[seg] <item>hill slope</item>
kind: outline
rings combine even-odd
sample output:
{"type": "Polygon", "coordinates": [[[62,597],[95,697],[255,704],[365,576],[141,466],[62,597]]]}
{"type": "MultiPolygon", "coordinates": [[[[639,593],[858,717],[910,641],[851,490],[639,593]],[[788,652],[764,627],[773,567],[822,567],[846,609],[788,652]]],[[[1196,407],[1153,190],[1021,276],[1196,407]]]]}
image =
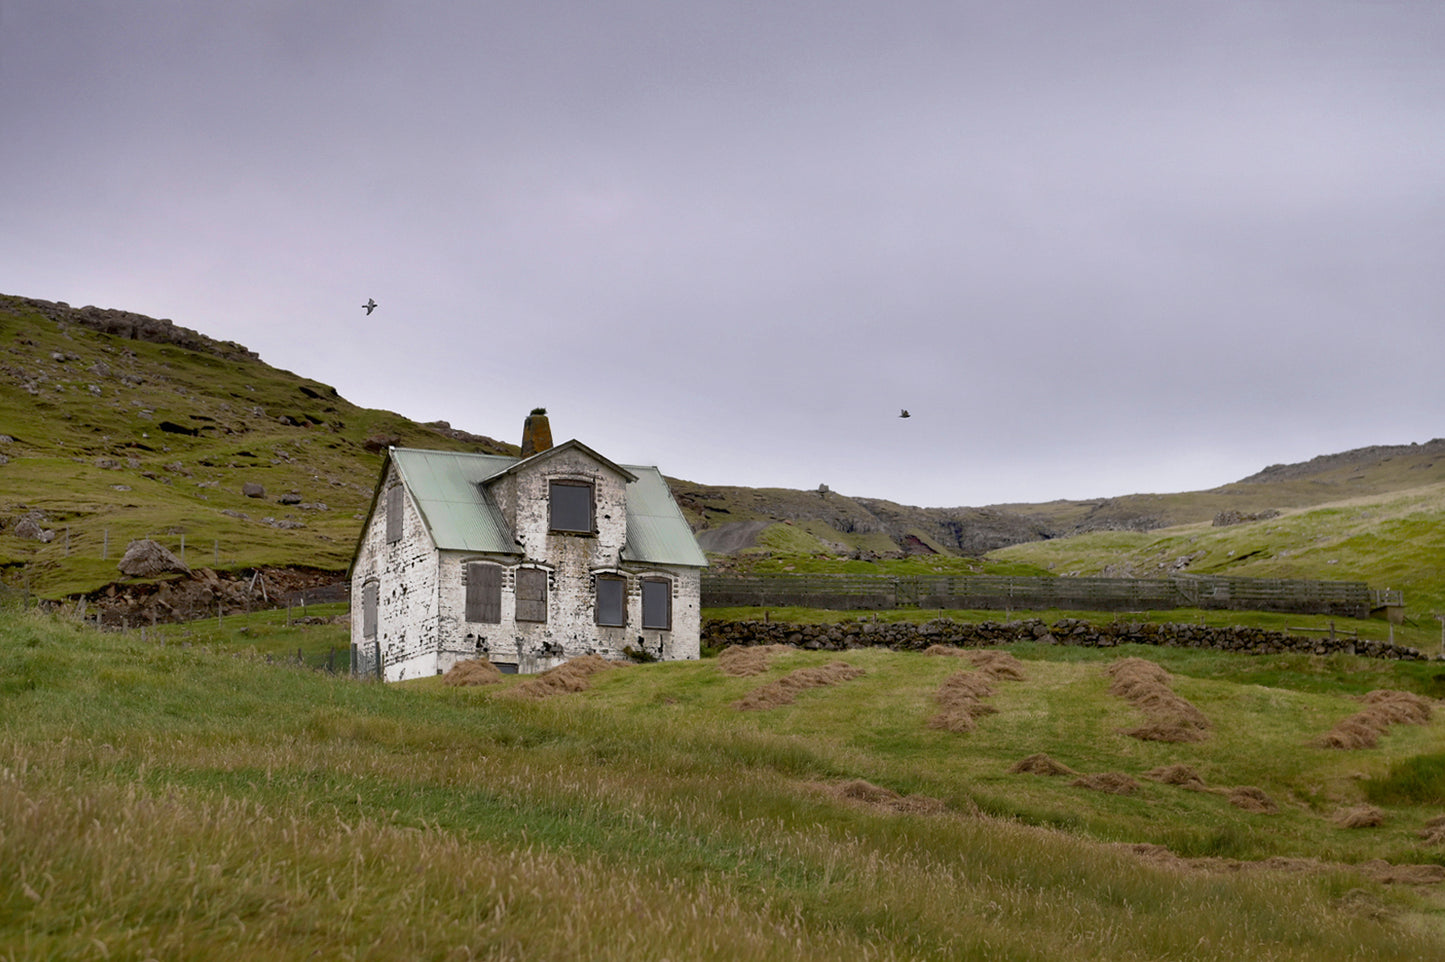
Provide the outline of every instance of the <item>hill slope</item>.
{"type": "Polygon", "coordinates": [[[393,413],[356,407],[327,385],[266,365],[239,344],[217,342],[171,323],[131,314],[0,296],[0,529],[0,566],[23,566],[33,590],[49,597],[98,588],[118,578],[116,564],[130,539],[152,536],[179,552],[183,540],[189,562],[227,569],[287,565],[341,572],[348,564],[386,443],[513,454],[517,448],[438,425],[420,425],[393,413]],[[16,535],[27,517],[49,541],[16,535]],[[248,483],[262,486],[264,497],[247,497],[242,488],[248,483]]]}
{"type": "MultiPolygon", "coordinates": [[[[350,404],[327,385],[268,366],[244,347],[142,315],[0,295],[0,567],[49,597],[100,590],[118,578],[116,562],[130,539],[151,535],[195,563],[231,572],[269,566],[303,567],[336,574],[346,568],[386,443],[516,454],[511,444],[350,404]],[[243,495],[247,482],[263,486],[263,499],[243,495]],[[17,530],[51,534],[48,542],[17,536],[17,530]]],[[[1423,546],[1445,537],[1434,494],[1445,484],[1445,439],[1422,444],[1366,448],[1268,468],[1242,481],[1199,492],[980,507],[923,508],[833,492],[721,486],[669,479],[686,515],[719,567],[748,566],[760,558],[809,555],[831,558],[978,557],[1015,545],[1033,546],[988,557],[1028,561],[1061,573],[1157,574],[1164,556],[1235,573],[1351,578],[1434,597],[1442,591],[1441,565],[1422,558],[1423,546]],[[1368,511],[1347,524],[1357,550],[1346,559],[1282,547],[1272,555],[1241,547],[1206,562],[1189,545],[1194,529],[1166,537],[1163,529],[1294,512],[1339,502],[1382,504],[1395,525],[1385,532],[1371,530],[1368,511]],[[1363,550],[1372,536],[1381,553],[1363,550]]],[[[1226,541],[1284,530],[1279,524],[1218,535],[1226,541]]],[[[1350,511],[1312,515],[1309,526],[1325,529],[1350,511]]]]}

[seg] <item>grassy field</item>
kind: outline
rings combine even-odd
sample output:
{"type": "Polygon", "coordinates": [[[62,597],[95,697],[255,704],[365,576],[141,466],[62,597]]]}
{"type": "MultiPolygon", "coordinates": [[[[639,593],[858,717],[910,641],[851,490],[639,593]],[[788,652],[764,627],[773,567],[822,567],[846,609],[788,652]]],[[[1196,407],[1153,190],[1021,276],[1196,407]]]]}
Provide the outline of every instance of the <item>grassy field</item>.
{"type": "Polygon", "coordinates": [[[1376,858],[1400,865],[1445,863],[1445,847],[1419,834],[1445,807],[1440,721],[1393,727],[1376,749],[1344,751],[1311,747],[1312,739],[1361,707],[1346,692],[1422,685],[1421,667],[1340,657],[1255,659],[1196,651],[1100,651],[1016,645],[1024,679],[998,680],[974,731],[963,734],[928,727],[940,685],[967,662],[877,650],[780,654],[761,676],[729,677],[711,660],[608,669],[581,693],[539,700],[518,697],[519,678],[480,688],[448,688],[435,679],[386,687],[287,665],[275,656],[328,647],[335,625],[219,625],[217,634],[98,633],[63,621],[10,612],[0,622],[0,958],[351,959],[1437,959],[1445,949],[1445,905],[1440,886],[1382,885],[1376,858]],[[1188,745],[1140,741],[1121,733],[1139,723],[1139,710],[1110,692],[1105,667],[1126,653],[1152,659],[1172,672],[1171,687],[1211,720],[1208,738],[1188,745]],[[733,704],[755,688],[839,657],[864,674],[769,711],[739,712],[733,704]],[[1039,751],[1082,773],[1119,773],[1138,781],[1134,795],[1113,795],[1008,768],[1039,751]],[[1213,791],[1191,791],[1144,776],[1163,764],[1188,764],[1213,791]],[[1269,816],[1233,807],[1220,790],[1254,786],[1279,805],[1269,816]],[[1370,802],[1383,819],[1374,829],[1340,829],[1331,817],[1370,802]],[[1131,846],[1164,845],[1188,864],[1131,846]],[[1234,865],[1275,857],[1274,869],[1234,865]]]}
{"type": "Polygon", "coordinates": [[[60,326],[11,299],[0,295],[0,343],[8,359],[0,368],[0,408],[5,411],[0,467],[0,523],[15,520],[32,508],[43,512],[54,539],[47,543],[0,535],[0,567],[25,566],[21,578],[35,592],[51,599],[104,586],[120,578],[117,564],[131,538],[151,537],[179,554],[184,539],[188,563],[226,569],[292,565],[339,571],[346,568],[382,462],[375,438],[430,448],[503,451],[504,445],[458,441],[393,413],[354,406],[319,382],[252,360],[230,360],[170,345],[118,338],[77,326],[60,326]],[[246,481],[263,485],[267,496],[252,499],[241,492],[246,481]],[[296,494],[298,505],[277,503],[282,494],[296,494]]]}
{"type": "Polygon", "coordinates": [[[1185,558],[1189,573],[1238,575],[1247,577],[1361,580],[1377,588],[1404,589],[1407,615],[1417,626],[1440,628],[1436,615],[1445,615],[1445,552],[1441,551],[1440,531],[1445,530],[1445,485],[1433,484],[1407,491],[1365,496],[1314,507],[1286,510],[1276,518],[1222,527],[1198,523],[1144,532],[1112,531],[1013,546],[990,553],[987,560],[1036,566],[1060,575],[1113,574],[1138,577],[1160,577],[1185,558]]]}

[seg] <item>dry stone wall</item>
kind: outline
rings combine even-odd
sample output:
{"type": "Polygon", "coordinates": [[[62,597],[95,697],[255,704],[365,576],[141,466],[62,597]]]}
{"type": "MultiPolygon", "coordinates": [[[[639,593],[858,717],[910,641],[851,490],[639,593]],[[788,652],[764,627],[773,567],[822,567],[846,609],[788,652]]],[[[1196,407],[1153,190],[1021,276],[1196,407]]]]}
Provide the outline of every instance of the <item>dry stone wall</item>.
{"type": "Polygon", "coordinates": [[[1306,637],[1277,630],[1239,626],[1219,627],[1192,624],[1120,622],[1097,624],[1075,619],[1061,619],[1050,624],[1040,619],[999,622],[962,623],[938,618],[921,624],[862,621],[806,625],[770,622],[707,620],[702,627],[702,645],[717,649],[733,646],[784,644],[811,650],[840,650],[865,647],[882,647],[903,651],[921,651],[934,644],[968,647],[992,647],[1024,641],[1102,648],[1128,644],[1211,649],[1250,654],[1354,654],[1369,657],[1404,660],[1425,660],[1418,649],[1387,642],[1348,638],[1306,637]]]}

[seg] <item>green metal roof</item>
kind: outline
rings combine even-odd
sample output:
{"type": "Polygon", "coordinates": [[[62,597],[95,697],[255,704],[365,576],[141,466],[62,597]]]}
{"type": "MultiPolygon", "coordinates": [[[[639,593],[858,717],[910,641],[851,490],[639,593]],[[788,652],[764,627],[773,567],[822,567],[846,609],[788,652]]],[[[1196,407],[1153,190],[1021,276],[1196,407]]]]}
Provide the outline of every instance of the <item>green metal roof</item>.
{"type": "Polygon", "coordinates": [[[621,553],[624,561],[706,567],[707,561],[660,471],[655,466],[623,466],[637,477],[627,485],[627,542],[621,553]]]}
{"type": "MultiPolygon", "coordinates": [[[[398,448],[389,452],[438,549],[520,555],[520,548],[495,502],[488,494],[486,482],[507,472],[522,459],[503,456],[398,448]]],[[[647,466],[614,465],[632,476],[626,487],[628,540],[622,551],[623,561],[705,567],[707,562],[658,468],[647,466]]]]}
{"type": "Polygon", "coordinates": [[[517,554],[521,552],[500,511],[481,485],[482,481],[504,470],[517,460],[512,457],[425,450],[392,448],[390,456],[438,548],[492,553],[517,554]]]}

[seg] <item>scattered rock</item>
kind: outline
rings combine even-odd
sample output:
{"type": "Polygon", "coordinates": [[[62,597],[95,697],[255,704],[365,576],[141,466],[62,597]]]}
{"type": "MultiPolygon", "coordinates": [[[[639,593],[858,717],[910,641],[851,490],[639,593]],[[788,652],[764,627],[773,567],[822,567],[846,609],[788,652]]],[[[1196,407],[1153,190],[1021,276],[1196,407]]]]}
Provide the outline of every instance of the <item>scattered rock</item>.
{"type": "Polygon", "coordinates": [[[190,568],[165,547],[150,539],[140,539],[131,542],[117,566],[122,573],[132,577],[149,577],[172,572],[190,573],[190,568]]]}
{"type": "Polygon", "coordinates": [[[264,485],[254,482],[245,482],[242,487],[242,493],[245,497],[254,498],[265,498],[265,492],[264,485]]]}
{"type": "Polygon", "coordinates": [[[277,503],[284,505],[299,505],[302,501],[301,495],[293,492],[289,492],[281,495],[276,499],[277,503]]]}

